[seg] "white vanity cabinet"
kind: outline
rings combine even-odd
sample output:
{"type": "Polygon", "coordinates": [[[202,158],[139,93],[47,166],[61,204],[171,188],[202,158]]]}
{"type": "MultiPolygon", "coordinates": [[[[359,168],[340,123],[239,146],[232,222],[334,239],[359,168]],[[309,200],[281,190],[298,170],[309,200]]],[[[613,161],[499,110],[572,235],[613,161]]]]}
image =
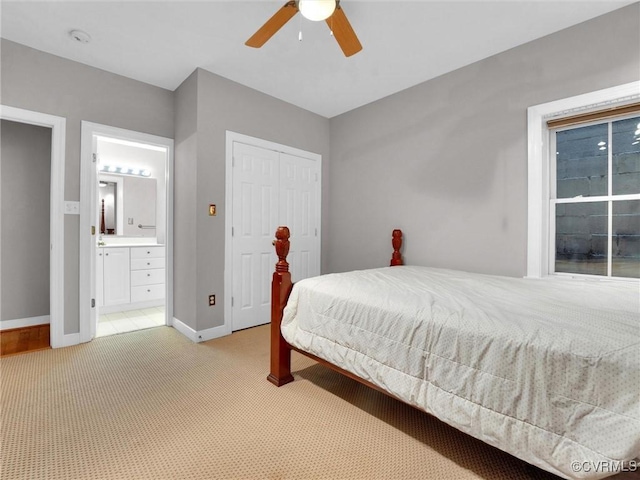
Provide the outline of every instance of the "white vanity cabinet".
{"type": "Polygon", "coordinates": [[[98,308],[104,305],[104,297],[103,293],[104,289],[104,255],[103,248],[97,248],[96,267],[96,300],[98,308]]]}
{"type": "Polygon", "coordinates": [[[113,248],[103,248],[103,305],[106,306],[130,303],[131,294],[130,289],[130,255],[129,248],[111,247],[113,248]]]}
{"type": "Polygon", "coordinates": [[[155,246],[151,247],[131,247],[131,302],[142,302],[163,299],[165,295],[165,248],[162,246],[155,246]]]}
{"type": "Polygon", "coordinates": [[[96,300],[101,313],[110,313],[160,305],[164,305],[165,289],[165,246],[119,246],[98,248],[96,263],[96,300]]]}

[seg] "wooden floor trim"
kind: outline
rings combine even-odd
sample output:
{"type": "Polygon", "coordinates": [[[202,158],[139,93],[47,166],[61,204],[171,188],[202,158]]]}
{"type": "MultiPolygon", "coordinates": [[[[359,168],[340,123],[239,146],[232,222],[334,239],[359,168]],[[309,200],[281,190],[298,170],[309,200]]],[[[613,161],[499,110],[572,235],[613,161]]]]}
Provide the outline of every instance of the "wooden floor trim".
{"type": "Polygon", "coordinates": [[[50,324],[43,324],[31,326],[11,329],[0,331],[0,356],[4,357],[24,353],[36,351],[50,348],[50,324]]]}

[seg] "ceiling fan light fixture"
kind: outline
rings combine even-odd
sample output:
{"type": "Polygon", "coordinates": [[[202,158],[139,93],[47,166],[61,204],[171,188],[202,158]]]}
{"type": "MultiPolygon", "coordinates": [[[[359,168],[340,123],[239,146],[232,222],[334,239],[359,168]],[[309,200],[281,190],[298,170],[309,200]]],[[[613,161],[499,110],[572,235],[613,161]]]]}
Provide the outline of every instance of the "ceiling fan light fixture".
{"type": "Polygon", "coordinates": [[[333,14],[336,8],[336,0],[298,0],[298,9],[303,16],[309,20],[314,21],[320,21],[325,20],[333,14]]]}

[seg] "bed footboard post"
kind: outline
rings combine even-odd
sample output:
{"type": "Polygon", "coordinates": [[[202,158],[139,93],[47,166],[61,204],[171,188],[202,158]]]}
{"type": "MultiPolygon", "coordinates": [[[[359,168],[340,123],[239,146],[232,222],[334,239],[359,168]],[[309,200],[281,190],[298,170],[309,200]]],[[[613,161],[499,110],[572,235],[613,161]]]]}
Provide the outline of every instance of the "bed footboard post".
{"type": "Polygon", "coordinates": [[[289,250],[289,241],[290,233],[287,227],[279,226],[276,232],[276,239],[273,243],[279,259],[272,280],[271,328],[271,344],[270,373],[267,379],[278,387],[294,380],[291,371],[291,348],[282,336],[280,328],[284,309],[293,285],[291,281],[291,275],[289,271],[289,265],[286,260],[289,250]]]}
{"type": "Polygon", "coordinates": [[[402,247],[402,232],[399,228],[392,231],[392,245],[394,250],[391,259],[390,266],[394,266],[403,265],[403,261],[402,256],[400,252],[400,248],[402,247]]]}

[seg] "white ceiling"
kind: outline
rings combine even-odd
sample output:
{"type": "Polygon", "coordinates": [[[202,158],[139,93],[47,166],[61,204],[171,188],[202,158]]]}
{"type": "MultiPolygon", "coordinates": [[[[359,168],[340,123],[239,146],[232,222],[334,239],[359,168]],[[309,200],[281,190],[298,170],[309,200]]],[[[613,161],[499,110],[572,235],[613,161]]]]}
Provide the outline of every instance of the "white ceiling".
{"type": "Polygon", "coordinates": [[[582,1],[560,0],[382,1],[342,0],[341,4],[363,46],[363,51],[346,59],[323,22],[311,22],[297,15],[261,49],[246,47],[244,43],[285,1],[117,1],[1,1],[1,37],[50,53],[171,90],[176,89],[186,77],[199,67],[329,118],[492,55],[630,4],[635,1],[596,0],[582,1]],[[93,38],[89,44],[81,44],[71,39],[68,32],[73,29],[85,30],[93,38]],[[303,42],[297,41],[300,28],[303,33],[303,42]]]}

